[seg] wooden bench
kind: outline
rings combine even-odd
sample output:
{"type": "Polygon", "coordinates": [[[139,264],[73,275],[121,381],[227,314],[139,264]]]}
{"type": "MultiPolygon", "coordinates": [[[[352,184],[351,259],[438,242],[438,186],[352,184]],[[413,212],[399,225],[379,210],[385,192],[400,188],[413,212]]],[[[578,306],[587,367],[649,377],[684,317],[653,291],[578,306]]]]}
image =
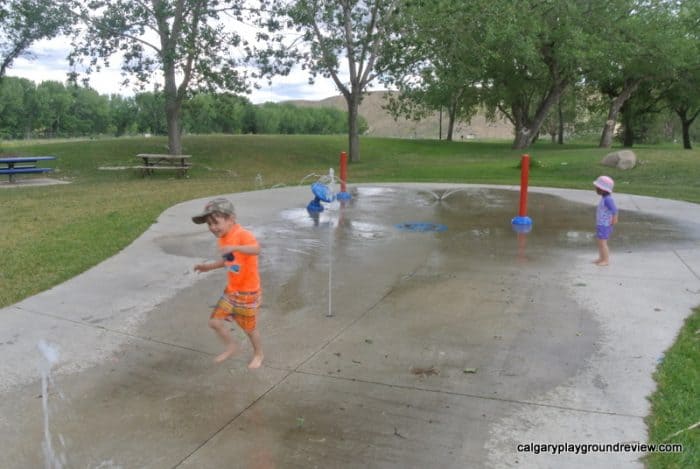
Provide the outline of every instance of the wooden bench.
{"type": "Polygon", "coordinates": [[[143,176],[151,175],[160,170],[173,171],[178,175],[182,176],[186,176],[188,170],[192,165],[188,160],[192,155],[149,154],[138,154],[137,157],[141,159],[144,164],[134,166],[134,169],[140,169],[143,176]]]}
{"type": "Polygon", "coordinates": [[[0,168],[0,174],[7,174],[11,183],[16,182],[15,175],[18,174],[27,174],[44,173],[53,171],[53,168],[41,167],[37,167],[35,163],[38,161],[43,161],[54,160],[55,156],[48,156],[20,157],[14,156],[12,157],[0,157],[0,164],[4,164],[6,167],[0,168]]]}

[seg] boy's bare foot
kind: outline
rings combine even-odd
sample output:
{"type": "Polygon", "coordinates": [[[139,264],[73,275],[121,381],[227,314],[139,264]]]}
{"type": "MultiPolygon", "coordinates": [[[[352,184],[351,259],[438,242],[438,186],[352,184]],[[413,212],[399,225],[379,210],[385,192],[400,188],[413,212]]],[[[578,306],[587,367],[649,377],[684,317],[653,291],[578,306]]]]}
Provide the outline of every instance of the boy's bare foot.
{"type": "Polygon", "coordinates": [[[610,262],[606,261],[599,260],[594,263],[599,266],[608,266],[610,262]]]}
{"type": "Polygon", "coordinates": [[[237,351],[238,347],[235,345],[229,345],[225,350],[225,351],[218,355],[214,360],[215,363],[220,363],[224,361],[234,355],[237,351]]]}
{"type": "Polygon", "coordinates": [[[255,355],[251,361],[248,366],[249,369],[256,369],[260,367],[263,361],[264,356],[262,355],[255,355]]]}

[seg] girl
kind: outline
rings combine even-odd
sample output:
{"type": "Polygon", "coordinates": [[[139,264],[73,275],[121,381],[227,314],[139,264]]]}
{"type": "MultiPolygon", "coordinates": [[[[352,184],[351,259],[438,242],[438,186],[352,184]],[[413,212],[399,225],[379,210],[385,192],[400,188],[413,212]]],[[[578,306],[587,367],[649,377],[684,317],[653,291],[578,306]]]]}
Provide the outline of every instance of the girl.
{"type": "Polygon", "coordinates": [[[596,214],[596,236],[599,253],[599,257],[594,263],[599,266],[605,266],[609,265],[609,250],[607,242],[613,231],[613,225],[617,223],[618,219],[618,211],[611,194],[613,190],[614,182],[612,178],[603,175],[598,177],[593,183],[596,188],[597,194],[601,195],[601,199],[597,207],[596,214]]]}

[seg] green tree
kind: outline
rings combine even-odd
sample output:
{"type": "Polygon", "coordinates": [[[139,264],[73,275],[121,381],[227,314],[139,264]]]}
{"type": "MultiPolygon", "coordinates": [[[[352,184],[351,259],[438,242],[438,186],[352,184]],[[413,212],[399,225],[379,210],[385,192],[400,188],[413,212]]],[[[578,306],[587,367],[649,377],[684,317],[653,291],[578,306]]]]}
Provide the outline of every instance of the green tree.
{"type": "Polygon", "coordinates": [[[237,134],[249,131],[246,116],[247,108],[253,106],[247,98],[238,96],[231,93],[208,93],[197,93],[185,104],[183,118],[184,127],[188,132],[200,134],[216,133],[237,134]]]}
{"type": "Polygon", "coordinates": [[[393,60],[392,71],[406,71],[404,81],[420,103],[430,106],[442,102],[451,117],[468,118],[474,111],[477,102],[484,106],[488,116],[494,119],[500,113],[511,121],[515,130],[514,148],[524,149],[533,142],[546,118],[567,88],[579,81],[591,38],[605,20],[610,1],[597,0],[583,1],[573,0],[551,1],[525,0],[518,2],[506,0],[411,1],[408,22],[403,23],[402,38],[409,38],[396,47],[401,51],[393,60]]]}
{"type": "Polygon", "coordinates": [[[36,88],[34,83],[28,79],[12,77],[7,77],[0,82],[0,138],[21,138],[30,135],[33,129],[33,124],[35,115],[34,106],[35,92],[36,88]]]}
{"type": "Polygon", "coordinates": [[[37,86],[36,92],[37,114],[37,128],[42,136],[47,137],[66,136],[66,127],[65,120],[69,110],[73,103],[73,97],[62,83],[55,81],[44,81],[37,86]]]}
{"type": "Polygon", "coordinates": [[[585,59],[584,53],[590,46],[591,39],[600,23],[595,20],[607,14],[607,2],[595,0],[584,2],[569,0],[557,2],[510,2],[506,0],[497,0],[492,2],[483,2],[480,7],[481,17],[485,18],[484,39],[480,53],[485,54],[482,88],[483,101],[492,117],[498,110],[513,123],[516,136],[512,147],[519,149],[527,148],[536,138],[545,119],[567,89],[577,82],[585,59]]]}
{"type": "Polygon", "coordinates": [[[686,149],[692,149],[690,128],[700,114],[700,66],[697,66],[693,69],[678,70],[677,78],[666,90],[665,97],[671,108],[676,113],[680,120],[682,128],[682,135],[683,147],[686,149]]]}
{"type": "Polygon", "coordinates": [[[658,143],[659,135],[653,135],[653,129],[654,125],[664,108],[663,98],[660,90],[656,87],[654,82],[646,81],[641,83],[637,90],[629,99],[625,101],[620,111],[621,134],[620,136],[623,146],[630,148],[637,142],[658,143]]]}
{"type": "Polygon", "coordinates": [[[560,98],[555,107],[555,112],[550,112],[546,118],[541,128],[540,134],[549,134],[552,143],[564,144],[565,135],[573,133],[575,129],[576,111],[576,106],[578,94],[576,87],[570,87],[560,98]]]}
{"type": "Polygon", "coordinates": [[[276,134],[280,133],[280,130],[282,118],[278,105],[274,103],[265,103],[255,108],[255,123],[256,121],[255,129],[255,133],[260,134],[276,134]]]}
{"type": "Polygon", "coordinates": [[[224,93],[217,96],[217,100],[219,104],[218,113],[218,120],[221,132],[229,134],[238,134],[250,132],[250,124],[247,120],[247,115],[253,106],[247,98],[230,93],[224,93]]]}
{"type": "Polygon", "coordinates": [[[312,116],[309,108],[299,108],[289,103],[283,103],[276,105],[277,111],[280,115],[279,124],[279,132],[282,134],[304,134],[309,133],[310,123],[312,116]]]}
{"type": "Polygon", "coordinates": [[[0,82],[5,75],[7,70],[17,58],[27,53],[30,46],[37,41],[44,38],[51,38],[62,32],[66,32],[70,26],[72,17],[69,5],[71,0],[4,0],[0,4],[0,82]]]}
{"type": "Polygon", "coordinates": [[[101,95],[93,89],[80,86],[71,85],[67,89],[72,98],[69,106],[63,119],[63,130],[66,136],[81,136],[101,134],[107,133],[110,125],[110,117],[109,100],[107,96],[101,95]]]}
{"type": "Polygon", "coordinates": [[[157,135],[166,135],[168,131],[164,109],[164,97],[162,92],[146,92],[140,93],[135,96],[135,101],[137,109],[137,130],[142,133],[157,135]]]}
{"type": "MultiPolygon", "coordinates": [[[[309,71],[311,82],[319,75],[325,78],[331,78],[346,101],[348,113],[348,122],[349,158],[351,162],[360,162],[360,147],[358,122],[359,106],[365,91],[381,72],[375,66],[385,47],[395,36],[395,21],[399,12],[399,0],[299,0],[289,1],[277,0],[275,14],[289,19],[300,36],[301,42],[308,47],[308,51],[300,54],[301,65],[309,71]],[[347,73],[348,81],[345,81],[343,71],[347,73]]],[[[272,30],[278,28],[280,24],[274,23],[272,30]]]]}
{"type": "Polygon", "coordinates": [[[664,92],[664,98],[681,121],[683,146],[686,149],[692,149],[690,128],[700,114],[700,4],[696,1],[682,1],[678,13],[678,18],[681,30],[680,35],[687,40],[682,42],[681,49],[677,55],[682,59],[675,69],[673,77],[662,85],[664,92]]]}
{"type": "Polygon", "coordinates": [[[182,153],[181,137],[183,104],[192,89],[224,89],[234,91],[247,91],[246,74],[237,69],[241,62],[235,55],[241,45],[245,45],[232,24],[242,19],[244,2],[240,0],[153,0],[146,2],[139,0],[90,0],[82,10],[81,17],[86,27],[85,35],[77,41],[78,46],[71,56],[73,64],[89,56],[88,73],[117,52],[123,53],[124,59],[121,65],[127,83],[133,77],[141,90],[153,77],[161,75],[164,112],[167,125],[168,147],[171,154],[182,153]]]}
{"type": "Polygon", "coordinates": [[[208,93],[197,93],[186,102],[184,107],[183,122],[184,129],[191,133],[202,134],[220,132],[221,128],[218,121],[218,104],[215,96],[208,93]]]}
{"type": "Polygon", "coordinates": [[[679,35],[679,26],[676,8],[678,3],[665,0],[616,0],[610,3],[610,12],[606,23],[600,34],[594,37],[596,42],[592,44],[590,58],[585,73],[587,80],[598,87],[599,92],[607,99],[607,114],[601,135],[599,146],[608,149],[612,143],[619,114],[623,106],[640,88],[643,83],[665,80],[673,74],[681,59],[681,45],[685,39],[679,35]]]}
{"type": "Polygon", "coordinates": [[[458,120],[467,121],[476,113],[479,97],[479,83],[483,76],[482,55],[477,52],[481,41],[480,21],[472,21],[478,14],[478,3],[462,0],[440,0],[429,2],[406,2],[397,20],[401,34],[389,44],[380,60],[380,68],[387,70],[382,79],[388,86],[398,88],[398,93],[389,95],[387,107],[394,117],[403,116],[418,121],[436,111],[446,110],[448,115],[447,140],[452,140],[454,125],[458,120]]]}
{"type": "Polygon", "coordinates": [[[122,136],[136,129],[136,125],[138,108],[134,98],[130,97],[124,97],[117,94],[110,95],[109,104],[110,121],[114,130],[115,136],[122,136]]]}

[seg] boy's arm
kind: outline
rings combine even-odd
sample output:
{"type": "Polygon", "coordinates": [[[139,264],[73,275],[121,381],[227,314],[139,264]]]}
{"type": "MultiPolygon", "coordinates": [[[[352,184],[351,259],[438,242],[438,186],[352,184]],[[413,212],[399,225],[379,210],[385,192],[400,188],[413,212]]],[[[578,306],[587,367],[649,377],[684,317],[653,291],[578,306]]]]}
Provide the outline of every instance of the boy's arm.
{"type": "Polygon", "coordinates": [[[613,215],[611,222],[613,225],[617,223],[618,221],[618,214],[614,214],[616,215],[613,215]]]}
{"type": "Polygon", "coordinates": [[[195,265],[194,270],[197,272],[205,272],[213,270],[219,268],[223,268],[225,264],[223,259],[221,260],[210,263],[206,263],[200,264],[195,265]]]}
{"type": "Polygon", "coordinates": [[[221,254],[226,254],[238,252],[249,255],[258,255],[260,252],[260,248],[258,244],[254,243],[255,244],[241,245],[230,245],[220,246],[219,251],[220,249],[221,254]]]}

